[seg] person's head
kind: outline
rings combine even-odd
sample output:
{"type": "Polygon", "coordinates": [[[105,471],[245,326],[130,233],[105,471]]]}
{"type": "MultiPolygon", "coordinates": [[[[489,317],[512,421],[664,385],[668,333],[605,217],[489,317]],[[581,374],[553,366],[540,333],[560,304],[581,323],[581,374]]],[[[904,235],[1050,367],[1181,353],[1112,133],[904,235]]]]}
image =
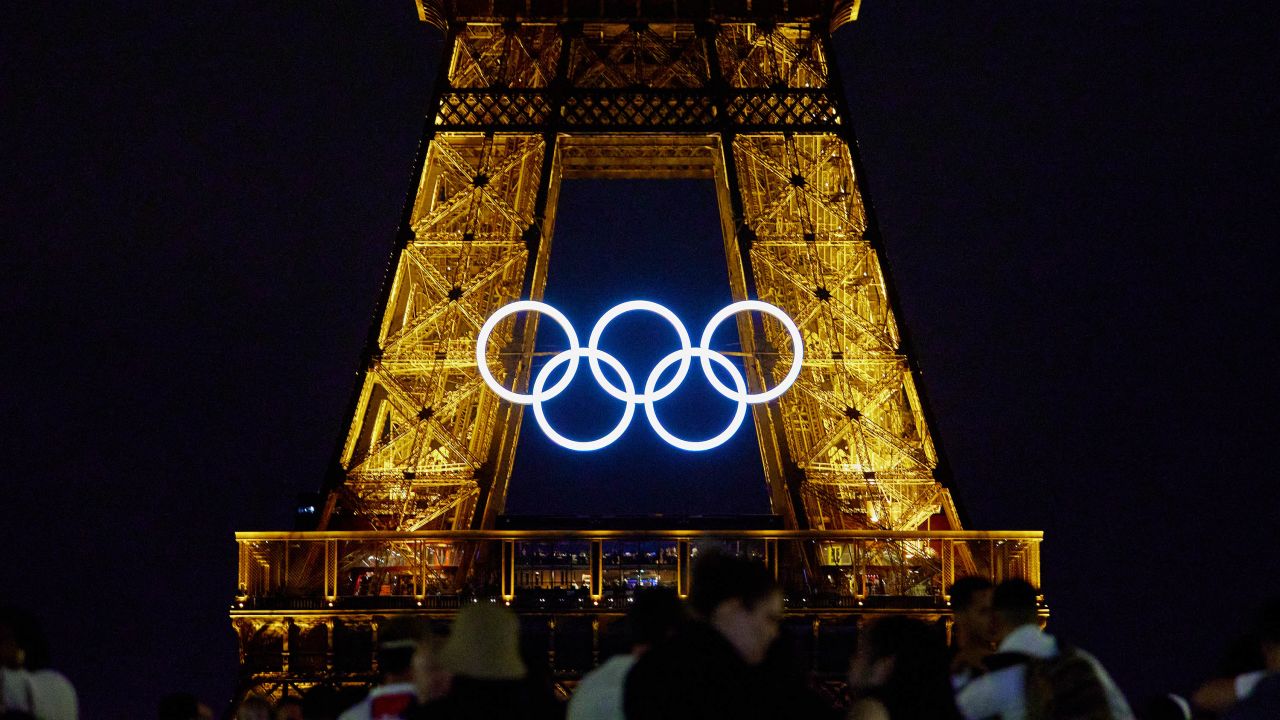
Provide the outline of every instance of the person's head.
{"type": "Polygon", "coordinates": [[[242,700],[238,706],[234,716],[235,720],[271,720],[271,705],[266,699],[260,696],[252,695],[242,700]]]}
{"type": "Polygon", "coordinates": [[[998,642],[1014,630],[1024,625],[1038,623],[1038,592],[1032,585],[1022,579],[1010,579],[1002,582],[994,589],[992,599],[994,639],[998,642]]]}
{"type": "Polygon", "coordinates": [[[992,598],[994,586],[989,579],[977,576],[966,576],[956,580],[951,587],[951,601],[954,625],[958,645],[989,645],[992,641],[992,598]]]}
{"type": "Polygon", "coordinates": [[[782,594],[776,583],[763,564],[717,551],[709,551],[701,554],[694,566],[689,601],[692,610],[722,634],[748,664],[755,665],[763,661],[771,644],[778,635],[783,612],[782,594]]]}
{"type": "Polygon", "coordinates": [[[851,660],[848,679],[851,689],[857,694],[875,693],[888,709],[890,717],[950,718],[957,716],[952,698],[949,655],[941,629],[904,616],[892,615],[873,621],[859,634],[855,652],[851,660]]]}
{"type": "Polygon", "coordinates": [[[424,620],[414,617],[397,617],[382,624],[379,629],[377,658],[379,671],[385,683],[407,682],[412,680],[413,675],[412,662],[420,644],[426,640],[431,632],[429,626],[424,620]]]}
{"type": "Polygon", "coordinates": [[[660,586],[637,591],[627,614],[627,621],[633,652],[640,653],[670,636],[684,617],[683,603],[673,588],[660,586]]]}
{"type": "Polygon", "coordinates": [[[48,661],[47,644],[39,623],[34,616],[18,607],[10,605],[0,605],[0,667],[12,669],[25,668],[29,670],[38,670],[46,668],[48,661]]]}
{"type": "Polygon", "coordinates": [[[274,720],[304,720],[303,707],[301,697],[297,696],[285,695],[276,703],[274,710],[274,720]]]}
{"type": "Polygon", "coordinates": [[[433,636],[420,644],[413,658],[413,680],[417,697],[420,702],[425,703],[445,697],[449,693],[452,677],[451,673],[443,667],[440,657],[443,640],[433,636]]]}
{"type": "Polygon", "coordinates": [[[1257,632],[1265,669],[1272,672],[1280,671],[1280,597],[1275,597],[1265,603],[1259,617],[1257,632]]]}
{"type": "Polygon", "coordinates": [[[506,608],[492,603],[473,603],[464,605],[455,618],[450,634],[440,651],[440,665],[455,676],[480,680],[513,680],[524,679],[528,672],[519,650],[519,621],[513,612],[506,608]]]}

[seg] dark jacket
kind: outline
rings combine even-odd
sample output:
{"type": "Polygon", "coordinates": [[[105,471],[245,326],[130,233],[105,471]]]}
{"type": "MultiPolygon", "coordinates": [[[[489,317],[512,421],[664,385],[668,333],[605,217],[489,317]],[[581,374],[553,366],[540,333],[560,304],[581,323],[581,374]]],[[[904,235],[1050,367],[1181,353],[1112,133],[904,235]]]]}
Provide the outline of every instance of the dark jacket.
{"type": "Polygon", "coordinates": [[[508,718],[534,720],[563,720],[565,711],[563,705],[531,681],[521,680],[506,681],[498,680],[479,680],[460,676],[455,677],[448,696],[418,707],[411,716],[411,720],[494,720],[508,718]]]}
{"type": "Polygon", "coordinates": [[[1261,680],[1247,697],[1243,699],[1222,716],[1223,720],[1273,720],[1280,717],[1280,673],[1272,673],[1261,680]]]}
{"type": "Polygon", "coordinates": [[[644,654],[628,674],[624,696],[624,705],[627,720],[769,720],[799,716],[797,697],[781,673],[747,665],[728,641],[707,623],[693,622],[684,626],[669,640],[644,654]]]}

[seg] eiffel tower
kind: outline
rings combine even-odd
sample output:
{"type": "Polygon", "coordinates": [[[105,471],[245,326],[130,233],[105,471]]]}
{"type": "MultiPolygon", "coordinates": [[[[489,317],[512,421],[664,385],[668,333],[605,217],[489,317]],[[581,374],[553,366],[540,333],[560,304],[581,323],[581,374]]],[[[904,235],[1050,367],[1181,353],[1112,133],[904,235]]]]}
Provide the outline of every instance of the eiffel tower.
{"type": "MultiPolygon", "coordinates": [[[[854,623],[874,605],[946,622],[947,585],[960,573],[1026,577],[1039,585],[1039,532],[965,532],[951,494],[908,343],[894,313],[894,295],[875,218],[861,191],[862,169],[832,46],[832,32],[857,19],[859,0],[417,0],[419,19],[444,34],[442,73],[434,87],[415,172],[370,335],[346,434],[315,512],[317,530],[300,533],[239,533],[240,571],[232,618],[241,644],[242,688],[279,696],[322,684],[366,683],[376,671],[371,656],[380,619],[406,611],[446,619],[469,592],[484,595],[521,607],[521,593],[583,584],[548,615],[547,651],[560,677],[570,677],[600,658],[602,629],[621,609],[606,576],[621,529],[504,530],[500,526],[524,410],[486,387],[476,359],[477,332],[494,311],[516,300],[541,300],[548,275],[559,184],[563,178],[709,178],[716,187],[732,297],[767,301],[793,318],[803,339],[803,369],[788,393],[752,408],[775,526],[770,528],[644,530],[635,539],[656,544],[649,572],[686,590],[689,559],[701,537],[746,541],[787,582],[789,610],[812,624],[813,643],[820,644],[820,624],[854,623]],[[554,631],[573,615],[591,616],[588,648],[570,663],[554,631]],[[581,544],[556,571],[521,570],[521,559],[554,541],[581,544]]],[[[749,391],[776,386],[795,353],[784,327],[770,316],[736,315],[749,391]]],[[[525,312],[500,322],[488,344],[487,367],[508,389],[530,387],[538,315],[525,312]]]]}

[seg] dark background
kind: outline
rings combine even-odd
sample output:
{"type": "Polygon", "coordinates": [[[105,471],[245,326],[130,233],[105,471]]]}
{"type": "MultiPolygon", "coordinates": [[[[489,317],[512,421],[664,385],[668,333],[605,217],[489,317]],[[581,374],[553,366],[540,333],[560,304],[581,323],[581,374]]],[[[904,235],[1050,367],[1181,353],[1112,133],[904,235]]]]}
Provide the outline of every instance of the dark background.
{"type": "MultiPolygon", "coordinates": [[[[29,606],[49,623],[57,664],[79,688],[84,717],[149,717],[161,692],[189,688],[216,705],[232,692],[236,651],[226,612],[235,577],[233,531],[289,528],[295,493],[317,487],[338,435],[404,195],[440,44],[406,0],[345,3],[5,3],[0,24],[3,190],[0,200],[3,329],[0,596],[29,606]]],[[[867,0],[860,21],[840,33],[841,62],[867,167],[864,188],[877,206],[901,300],[898,317],[910,328],[971,528],[1045,529],[1044,579],[1059,633],[1096,652],[1134,699],[1187,687],[1212,671],[1227,641],[1264,594],[1277,592],[1274,252],[1276,232],[1276,16],[1266,3],[909,3],[867,0]]],[[[510,507],[569,511],[653,509],[686,491],[691,506],[757,509],[764,498],[747,430],[740,484],[702,486],[672,477],[559,477],[519,464],[510,507]]],[[[556,250],[573,256],[568,208],[618,201],[657,219],[637,232],[684,232],[704,241],[709,189],[567,184],[556,250]]],[[[654,289],[697,328],[723,297],[682,298],[678,279],[654,289]]],[[[586,299],[571,314],[580,328],[599,315],[586,299]]],[[[575,220],[582,253],[598,228],[575,220]]]]}

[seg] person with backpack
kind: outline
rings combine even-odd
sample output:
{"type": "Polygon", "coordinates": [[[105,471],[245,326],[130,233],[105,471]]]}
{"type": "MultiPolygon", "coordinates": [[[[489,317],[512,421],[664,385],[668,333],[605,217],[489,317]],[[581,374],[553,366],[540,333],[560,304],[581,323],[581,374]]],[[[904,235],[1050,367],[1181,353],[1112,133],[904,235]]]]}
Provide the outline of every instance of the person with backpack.
{"type": "Polygon", "coordinates": [[[1037,613],[1037,590],[1024,580],[1011,579],[998,584],[993,594],[993,623],[998,651],[986,661],[989,672],[964,686],[956,696],[956,705],[966,720],[984,720],[991,718],[1010,720],[1131,720],[1134,716],[1125,698],[1101,664],[1090,654],[1060,641],[1040,629],[1037,613]]]}

